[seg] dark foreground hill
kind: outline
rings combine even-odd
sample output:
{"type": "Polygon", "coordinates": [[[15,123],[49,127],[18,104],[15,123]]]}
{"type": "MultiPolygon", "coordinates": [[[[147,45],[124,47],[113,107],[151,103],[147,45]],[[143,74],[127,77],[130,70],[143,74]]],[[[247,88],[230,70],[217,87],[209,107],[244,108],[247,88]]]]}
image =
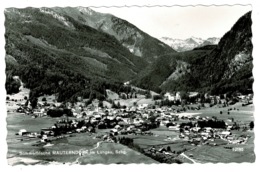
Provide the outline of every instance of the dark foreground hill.
{"type": "Polygon", "coordinates": [[[251,16],[251,12],[248,12],[237,21],[231,29],[221,39],[217,46],[209,46],[198,48],[188,52],[177,53],[172,55],[160,57],[155,63],[147,67],[147,69],[142,72],[137,79],[132,82],[142,87],[155,90],[170,91],[201,91],[208,92],[212,94],[218,94],[238,92],[245,93],[252,93],[253,76],[252,73],[253,65],[252,50],[253,46],[251,41],[252,35],[251,27],[252,23],[251,16]]]}

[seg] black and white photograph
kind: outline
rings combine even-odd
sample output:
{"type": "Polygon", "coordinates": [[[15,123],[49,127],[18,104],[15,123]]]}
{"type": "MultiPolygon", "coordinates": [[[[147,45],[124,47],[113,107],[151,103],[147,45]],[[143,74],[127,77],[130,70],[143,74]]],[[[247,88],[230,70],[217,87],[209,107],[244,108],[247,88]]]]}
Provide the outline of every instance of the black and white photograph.
{"type": "Polygon", "coordinates": [[[255,146],[255,109],[253,84],[255,80],[253,58],[253,49],[258,47],[253,46],[252,15],[254,11],[251,4],[217,5],[193,5],[182,6],[178,5],[162,6],[93,6],[84,4],[84,6],[67,6],[37,7],[29,6],[21,8],[9,6],[3,10],[4,19],[5,59],[4,80],[6,95],[1,96],[5,100],[6,126],[7,162],[9,166],[24,165],[77,165],[100,164],[173,164],[239,163],[254,163],[256,159],[255,146]]]}

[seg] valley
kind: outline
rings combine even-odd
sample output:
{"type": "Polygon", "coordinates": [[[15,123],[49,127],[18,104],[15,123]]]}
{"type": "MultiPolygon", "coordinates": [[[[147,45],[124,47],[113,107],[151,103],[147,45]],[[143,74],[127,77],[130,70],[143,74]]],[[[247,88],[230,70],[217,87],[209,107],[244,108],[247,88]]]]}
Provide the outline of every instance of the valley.
{"type": "Polygon", "coordinates": [[[234,104],[220,103],[189,103],[182,105],[163,105],[163,100],[158,106],[158,101],[138,94],[136,98],[124,99],[117,97],[111,105],[95,100],[87,106],[80,101],[73,105],[68,103],[65,106],[54,101],[55,96],[41,97],[38,101],[38,107],[32,111],[23,105],[27,102],[21,96],[27,96],[28,90],[24,89],[18,94],[11,97],[7,102],[7,125],[8,133],[7,137],[8,149],[8,154],[7,156],[9,165],[28,164],[93,164],[100,163],[104,164],[117,163],[123,164],[134,163],[196,163],[221,162],[225,163],[236,162],[254,162],[255,158],[253,141],[254,137],[252,120],[254,122],[254,107],[249,96],[234,104]],[[54,106],[59,106],[59,109],[69,108],[72,113],[66,113],[56,117],[51,116],[50,112],[57,108],[54,106]],[[241,158],[241,154],[247,156],[246,161],[241,158]],[[204,127],[208,122],[212,123],[208,127],[204,127]],[[217,126],[218,122],[222,126],[217,126]],[[222,157],[225,152],[225,158],[222,157]]]}
{"type": "Polygon", "coordinates": [[[143,163],[148,164],[159,163],[176,164],[191,163],[230,163],[255,162],[254,143],[254,117],[253,86],[254,78],[252,72],[253,67],[251,17],[251,11],[243,14],[221,38],[211,37],[204,39],[197,37],[192,37],[185,39],[179,39],[167,37],[155,38],[128,21],[111,14],[101,13],[87,7],[74,7],[34,8],[27,8],[9,8],[5,9],[6,69],[6,75],[7,139],[8,149],[7,158],[9,165],[64,164],[120,164],[143,163]]]}

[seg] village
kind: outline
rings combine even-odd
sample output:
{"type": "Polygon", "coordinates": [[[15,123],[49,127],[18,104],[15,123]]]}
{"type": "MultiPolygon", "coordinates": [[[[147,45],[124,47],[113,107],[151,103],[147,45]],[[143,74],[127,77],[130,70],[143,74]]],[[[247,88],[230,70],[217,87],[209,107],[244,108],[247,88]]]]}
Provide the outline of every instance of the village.
{"type": "MultiPolygon", "coordinates": [[[[195,103],[190,103],[185,100],[185,104],[181,103],[176,105],[176,101],[183,102],[179,93],[174,94],[166,93],[161,101],[160,106],[156,100],[153,104],[144,103],[140,104],[133,102],[131,106],[126,106],[122,100],[120,105],[120,96],[116,97],[110,106],[96,99],[90,104],[86,106],[80,97],[77,103],[59,103],[48,100],[44,97],[42,101],[38,101],[37,107],[33,109],[28,105],[26,100],[7,99],[7,104],[15,103],[17,106],[7,113],[17,113],[22,115],[31,116],[32,119],[43,118],[50,118],[55,119],[54,123],[48,127],[40,128],[35,133],[25,128],[21,128],[16,132],[21,142],[32,139],[36,139],[35,146],[45,146],[43,147],[53,146],[52,141],[60,139],[67,137],[73,137],[73,135],[83,133],[89,133],[93,139],[98,139],[105,142],[117,143],[125,145],[150,157],[161,162],[194,162],[190,158],[197,158],[190,152],[187,157],[184,153],[197,147],[205,145],[216,147],[221,146],[222,149],[231,149],[235,150],[236,146],[245,145],[252,136],[246,133],[254,128],[253,120],[249,121],[237,120],[234,115],[241,112],[241,108],[252,105],[252,95],[238,95],[236,103],[226,101],[217,97],[205,95],[209,97],[209,103],[199,103],[200,98],[197,98],[195,103]],[[139,137],[144,137],[141,139],[154,138],[169,144],[158,144],[143,146],[134,140],[139,137]],[[175,149],[168,145],[174,144],[179,142],[189,146],[175,149]],[[207,109],[212,109],[219,114],[207,115],[207,109]],[[169,156],[172,160],[165,158],[169,156]],[[162,103],[167,102],[168,106],[162,103]],[[163,157],[158,160],[158,156],[163,157]],[[168,102],[174,102],[172,105],[168,102]]],[[[192,92],[189,97],[193,97],[197,93],[192,92]]],[[[153,100],[153,98],[141,97],[145,99],[153,100]]]]}

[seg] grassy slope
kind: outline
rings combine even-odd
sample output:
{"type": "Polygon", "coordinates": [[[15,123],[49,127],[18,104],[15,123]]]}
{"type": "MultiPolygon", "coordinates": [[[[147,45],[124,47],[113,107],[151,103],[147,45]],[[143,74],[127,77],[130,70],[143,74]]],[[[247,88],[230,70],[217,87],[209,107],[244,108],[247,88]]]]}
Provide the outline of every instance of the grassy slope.
{"type": "Polygon", "coordinates": [[[154,163],[158,163],[156,161],[129,148],[120,144],[110,143],[102,143],[98,149],[95,149],[95,154],[93,155],[87,155],[79,159],[80,164],[125,164],[129,164],[133,163],[137,164],[142,163],[149,164],[154,163]],[[107,155],[103,154],[99,154],[97,153],[102,151],[111,151],[116,154],[109,154],[107,155]],[[122,150],[126,152],[126,154],[117,154],[114,152],[118,151],[122,151],[122,150]]]}

